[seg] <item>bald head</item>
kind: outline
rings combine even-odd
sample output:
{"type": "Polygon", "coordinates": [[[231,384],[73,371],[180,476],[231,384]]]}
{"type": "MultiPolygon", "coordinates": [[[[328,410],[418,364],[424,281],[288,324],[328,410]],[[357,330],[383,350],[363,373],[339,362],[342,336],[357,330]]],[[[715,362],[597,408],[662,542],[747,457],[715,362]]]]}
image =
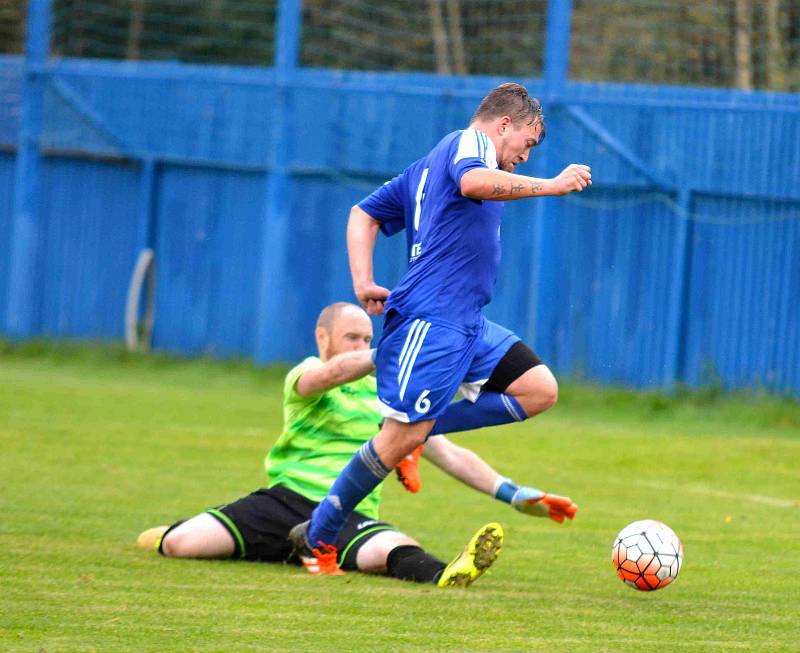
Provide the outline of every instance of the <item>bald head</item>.
{"type": "Polygon", "coordinates": [[[372,340],[372,324],[368,315],[360,306],[347,302],[338,302],[325,307],[318,316],[315,332],[320,358],[324,361],[338,354],[349,351],[356,351],[369,348],[372,340]]]}
{"type": "Polygon", "coordinates": [[[329,331],[331,330],[334,323],[345,308],[350,308],[358,310],[362,310],[359,307],[352,303],[346,302],[336,302],[323,308],[318,317],[316,326],[321,327],[329,331]]]}

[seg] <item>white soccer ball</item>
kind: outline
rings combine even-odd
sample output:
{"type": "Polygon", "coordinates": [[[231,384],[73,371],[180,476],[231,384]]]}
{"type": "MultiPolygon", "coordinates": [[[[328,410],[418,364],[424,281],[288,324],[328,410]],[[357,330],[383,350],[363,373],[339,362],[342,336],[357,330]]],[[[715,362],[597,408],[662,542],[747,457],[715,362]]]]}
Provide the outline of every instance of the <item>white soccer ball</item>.
{"type": "Polygon", "coordinates": [[[617,536],[612,549],[612,561],[618,574],[626,585],[642,591],[653,591],[665,587],[677,577],[682,565],[684,552],[683,545],[675,533],[664,523],[654,520],[638,520],[623,528],[617,536]]]}

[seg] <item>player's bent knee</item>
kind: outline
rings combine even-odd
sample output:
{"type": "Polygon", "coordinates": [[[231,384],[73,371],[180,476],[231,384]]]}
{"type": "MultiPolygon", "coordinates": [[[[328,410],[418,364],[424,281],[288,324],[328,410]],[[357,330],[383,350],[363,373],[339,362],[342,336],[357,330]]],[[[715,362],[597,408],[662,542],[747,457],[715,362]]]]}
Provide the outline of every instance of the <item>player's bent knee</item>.
{"type": "Polygon", "coordinates": [[[401,459],[415,450],[418,446],[424,443],[434,424],[433,420],[429,420],[412,423],[399,422],[392,419],[386,419],[381,430],[373,440],[374,446],[382,462],[390,469],[397,465],[401,459]]]}
{"type": "Polygon", "coordinates": [[[526,410],[528,417],[544,412],[556,404],[558,399],[558,386],[554,377],[550,374],[550,378],[542,380],[537,386],[530,401],[530,405],[526,410]]]}
{"type": "Polygon", "coordinates": [[[203,513],[179,525],[164,536],[161,546],[162,553],[167,557],[186,558],[224,558],[229,557],[234,553],[235,545],[232,535],[215,518],[208,514],[203,513]]]}
{"type": "Polygon", "coordinates": [[[397,422],[393,420],[386,420],[382,431],[386,432],[387,436],[398,442],[402,442],[408,447],[412,449],[424,443],[427,436],[433,425],[433,420],[411,423],[397,422]]]}
{"type": "Polygon", "coordinates": [[[510,385],[507,392],[515,397],[522,407],[528,417],[532,417],[551,408],[558,401],[558,383],[551,371],[543,364],[530,369],[510,385]]]}
{"type": "Polygon", "coordinates": [[[378,533],[362,546],[357,555],[356,562],[359,570],[374,573],[382,573],[386,571],[389,553],[394,549],[400,546],[419,546],[418,542],[403,533],[391,530],[378,533]]]}
{"type": "Polygon", "coordinates": [[[163,538],[161,545],[161,552],[168,557],[192,557],[189,552],[192,551],[191,538],[188,534],[174,531],[172,531],[163,538]]]}
{"type": "Polygon", "coordinates": [[[543,378],[537,389],[537,394],[540,408],[537,412],[542,412],[550,408],[556,404],[558,399],[558,384],[554,376],[548,370],[546,375],[543,378]]]}

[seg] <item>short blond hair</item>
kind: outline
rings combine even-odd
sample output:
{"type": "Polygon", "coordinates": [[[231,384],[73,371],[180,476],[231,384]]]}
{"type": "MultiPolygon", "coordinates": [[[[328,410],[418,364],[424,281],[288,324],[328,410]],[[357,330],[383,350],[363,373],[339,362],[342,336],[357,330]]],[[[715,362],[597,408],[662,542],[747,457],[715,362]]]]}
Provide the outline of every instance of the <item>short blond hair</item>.
{"type": "Polygon", "coordinates": [[[541,128],[539,143],[543,140],[545,131],[544,118],[541,103],[534,97],[530,96],[526,88],[518,83],[508,82],[498,86],[485,96],[473,115],[471,122],[478,120],[489,120],[507,115],[511,118],[512,124],[516,126],[521,124],[534,125],[538,123],[541,128]]]}

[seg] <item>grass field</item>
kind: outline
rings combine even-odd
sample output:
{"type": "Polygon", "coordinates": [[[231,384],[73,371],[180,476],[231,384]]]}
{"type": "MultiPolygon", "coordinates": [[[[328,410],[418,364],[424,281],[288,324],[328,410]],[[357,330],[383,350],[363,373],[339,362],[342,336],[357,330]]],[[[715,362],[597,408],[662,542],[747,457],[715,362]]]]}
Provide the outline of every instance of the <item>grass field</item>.
{"type": "Polygon", "coordinates": [[[342,578],[315,578],[293,567],[269,564],[170,560],[134,548],[137,532],[239,497],[263,484],[262,457],[280,430],[280,370],[258,370],[243,364],[130,357],[116,350],[37,345],[5,347],[0,354],[0,651],[335,651],[800,651],[799,579],[800,541],[800,406],[781,399],[724,398],[713,392],[671,398],[578,386],[562,387],[561,402],[548,414],[527,423],[458,437],[456,441],[477,450],[501,472],[521,481],[572,496],[581,506],[574,524],[564,526],[524,516],[449,479],[425,463],[423,493],[409,496],[392,480],[386,485],[383,515],[443,558],[450,558],[481,523],[498,519],[506,528],[506,547],[493,570],[467,591],[449,591],[352,573],[342,578]],[[681,537],[687,550],[683,570],[674,585],[649,595],[624,587],[610,565],[610,547],[617,531],[632,520],[650,517],[666,521],[681,537]]]}

